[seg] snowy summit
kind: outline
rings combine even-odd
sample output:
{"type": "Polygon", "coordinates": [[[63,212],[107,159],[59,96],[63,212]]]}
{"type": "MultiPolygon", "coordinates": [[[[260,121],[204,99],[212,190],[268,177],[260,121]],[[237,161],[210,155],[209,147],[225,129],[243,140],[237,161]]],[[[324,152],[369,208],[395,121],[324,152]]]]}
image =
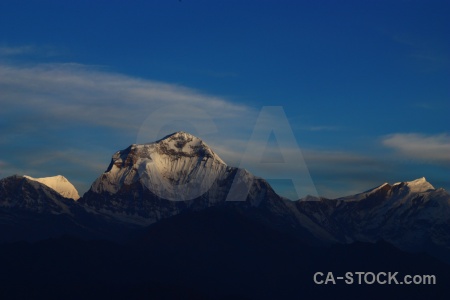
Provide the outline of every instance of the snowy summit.
{"type": "Polygon", "coordinates": [[[179,199],[186,200],[191,199],[190,194],[196,194],[200,191],[206,192],[218,176],[226,171],[227,165],[209,146],[200,139],[188,133],[181,131],[167,136],[155,142],[147,144],[134,144],[123,150],[117,152],[113,155],[112,160],[106,172],[93,183],[92,190],[97,193],[107,192],[111,194],[115,193],[124,185],[129,185],[139,180],[144,186],[155,194],[165,199],[179,199]]]}
{"type": "Polygon", "coordinates": [[[64,197],[69,198],[74,200],[78,200],[80,197],[77,190],[76,189],[64,176],[60,175],[55,176],[51,177],[35,178],[28,176],[25,175],[24,177],[30,180],[36,181],[41,183],[45,185],[54,190],[64,197]]]}
{"type": "Polygon", "coordinates": [[[424,177],[411,181],[409,181],[404,183],[398,182],[400,183],[395,183],[394,186],[403,184],[408,188],[410,192],[420,193],[421,192],[425,192],[431,190],[435,190],[435,188],[427,181],[425,177],[424,177]]]}

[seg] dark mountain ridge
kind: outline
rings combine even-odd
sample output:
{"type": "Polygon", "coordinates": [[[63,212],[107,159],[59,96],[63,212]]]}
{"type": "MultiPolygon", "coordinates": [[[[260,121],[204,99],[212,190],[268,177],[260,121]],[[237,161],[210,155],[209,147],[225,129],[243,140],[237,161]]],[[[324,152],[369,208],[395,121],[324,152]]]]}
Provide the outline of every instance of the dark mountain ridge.
{"type": "Polygon", "coordinates": [[[12,176],[0,180],[0,264],[2,268],[0,290],[2,298],[32,298],[36,295],[50,297],[116,298],[150,296],[159,299],[190,298],[194,299],[211,298],[267,299],[301,297],[312,298],[342,295],[355,298],[362,293],[376,297],[386,294],[415,298],[433,292],[448,292],[448,285],[442,283],[450,280],[450,267],[442,261],[450,263],[450,196],[444,189],[436,189],[423,178],[412,181],[382,185],[362,193],[336,199],[306,197],[295,202],[279,197],[265,180],[240,169],[228,166],[201,140],[182,131],[149,144],[131,146],[113,155],[110,165],[78,201],[66,198],[45,184],[22,176],[12,176]],[[399,272],[405,274],[434,274],[439,278],[436,286],[420,286],[316,285],[312,280],[314,272],[399,272]]]}
{"type": "Polygon", "coordinates": [[[268,226],[283,232],[295,232],[313,244],[351,243],[356,241],[371,242],[386,240],[403,250],[447,252],[450,248],[450,196],[444,189],[436,189],[423,178],[408,182],[402,182],[391,185],[386,183],[363,193],[336,199],[331,199],[307,197],[298,201],[290,201],[279,196],[264,179],[255,176],[247,171],[228,166],[200,139],[185,132],[177,132],[153,143],[141,145],[133,145],[114,154],[107,169],[92,185],[91,189],[77,201],[65,198],[44,184],[19,176],[13,176],[0,180],[0,225],[10,230],[3,230],[0,241],[22,240],[34,240],[66,234],[76,235],[85,238],[100,238],[118,240],[128,236],[132,231],[185,212],[200,211],[210,207],[230,207],[244,212],[247,217],[264,222],[268,226]],[[35,234],[26,235],[36,222],[35,234]],[[58,226],[51,226],[52,222],[56,222],[58,226]],[[48,226],[38,229],[48,222],[48,226]],[[31,224],[22,228],[22,224],[31,224]]]}
{"type": "Polygon", "coordinates": [[[269,228],[263,223],[250,219],[230,208],[214,207],[200,211],[183,213],[153,224],[126,243],[96,240],[84,241],[69,236],[31,243],[14,243],[0,247],[0,263],[2,267],[0,278],[0,296],[4,299],[10,299],[20,294],[23,298],[39,298],[43,296],[51,298],[118,299],[148,299],[274,299],[342,297],[359,300],[362,294],[368,299],[406,297],[412,299],[422,299],[432,293],[434,299],[445,299],[450,289],[447,283],[450,278],[450,267],[425,254],[406,253],[385,242],[369,243],[337,244],[326,247],[309,246],[300,238],[269,228]],[[437,279],[437,285],[409,285],[355,284],[347,285],[340,281],[335,284],[315,285],[312,278],[316,272],[332,272],[337,276],[344,276],[345,272],[359,272],[399,272],[399,279],[408,274],[434,274],[437,279]]]}

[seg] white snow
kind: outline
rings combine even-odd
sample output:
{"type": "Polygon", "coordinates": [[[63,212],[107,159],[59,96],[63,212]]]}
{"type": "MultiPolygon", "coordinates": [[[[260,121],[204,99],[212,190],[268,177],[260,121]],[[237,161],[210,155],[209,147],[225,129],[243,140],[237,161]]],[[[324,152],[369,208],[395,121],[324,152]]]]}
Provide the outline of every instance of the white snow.
{"type": "MultiPolygon", "coordinates": [[[[404,184],[401,188],[405,193],[401,195],[403,199],[409,193],[421,193],[426,192],[432,190],[436,190],[430,183],[426,181],[425,177],[423,177],[412,181],[404,182],[398,182],[393,184],[392,187],[398,186],[404,184]]],[[[360,201],[364,199],[370,195],[376,192],[384,187],[389,185],[388,183],[384,183],[379,186],[365,192],[354,195],[346,196],[337,199],[342,200],[349,202],[354,201],[360,201]]]]}
{"type": "Polygon", "coordinates": [[[217,177],[226,172],[227,166],[201,139],[184,132],[177,132],[153,143],[137,145],[135,144],[124,150],[120,151],[113,155],[111,168],[96,180],[92,186],[92,190],[97,193],[106,192],[114,195],[124,184],[129,185],[135,182],[139,181],[152,192],[162,198],[172,200],[188,200],[193,199],[207,192],[217,177]]]}
{"type": "Polygon", "coordinates": [[[353,195],[342,197],[335,200],[342,200],[348,202],[356,201],[360,201],[366,198],[370,195],[376,192],[386,186],[390,184],[387,183],[383,183],[383,184],[379,186],[364,192],[353,195]]]}
{"type": "Polygon", "coordinates": [[[25,175],[23,176],[26,178],[35,181],[39,182],[49,187],[57,192],[61,195],[66,198],[70,198],[76,200],[78,200],[80,197],[76,189],[64,176],[60,175],[55,176],[51,177],[35,178],[25,175]]]}
{"type": "Polygon", "coordinates": [[[427,182],[425,177],[423,177],[412,181],[406,182],[406,186],[408,186],[409,190],[416,193],[425,192],[429,190],[435,190],[435,188],[428,182],[427,182]]]}

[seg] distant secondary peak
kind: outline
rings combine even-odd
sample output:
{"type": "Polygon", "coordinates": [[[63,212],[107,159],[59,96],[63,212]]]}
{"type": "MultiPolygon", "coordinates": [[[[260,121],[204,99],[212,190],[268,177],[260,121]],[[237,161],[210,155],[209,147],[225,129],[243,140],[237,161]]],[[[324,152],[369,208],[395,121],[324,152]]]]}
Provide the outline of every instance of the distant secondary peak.
{"type": "Polygon", "coordinates": [[[33,181],[35,181],[45,185],[50,188],[54,190],[61,195],[66,198],[70,198],[76,200],[78,200],[80,197],[77,190],[76,189],[64,176],[60,175],[50,177],[36,178],[31,177],[26,175],[23,176],[23,177],[33,181]]]}
{"type": "Polygon", "coordinates": [[[405,185],[409,187],[410,191],[415,192],[424,192],[430,190],[435,190],[435,188],[428,182],[427,181],[425,177],[423,177],[412,181],[406,182],[405,185]]]}
{"type": "Polygon", "coordinates": [[[425,192],[431,190],[435,190],[435,188],[427,181],[425,177],[420,178],[412,181],[395,183],[393,186],[395,187],[399,187],[400,188],[405,186],[412,192],[425,192]]]}

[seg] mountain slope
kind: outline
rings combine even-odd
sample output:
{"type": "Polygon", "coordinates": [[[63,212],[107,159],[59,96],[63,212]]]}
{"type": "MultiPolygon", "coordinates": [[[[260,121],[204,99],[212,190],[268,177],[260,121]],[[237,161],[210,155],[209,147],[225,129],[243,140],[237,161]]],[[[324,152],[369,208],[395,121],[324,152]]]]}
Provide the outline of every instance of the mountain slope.
{"type": "Polygon", "coordinates": [[[337,245],[327,248],[312,247],[294,236],[270,228],[227,207],[214,207],[199,211],[180,214],[151,225],[133,240],[123,244],[101,241],[84,241],[66,237],[33,243],[18,243],[0,246],[0,298],[14,298],[91,299],[309,299],[341,298],[350,299],[360,299],[363,293],[367,299],[392,298],[422,299],[432,294],[434,299],[447,299],[449,291],[450,267],[424,254],[412,254],[401,251],[387,243],[357,243],[350,245],[337,245]],[[332,272],[337,276],[342,276],[347,272],[399,272],[399,277],[408,274],[434,274],[437,278],[437,285],[403,285],[357,284],[349,285],[339,282],[335,285],[315,285],[313,281],[314,272],[332,272]]]}
{"type": "Polygon", "coordinates": [[[191,211],[200,211],[210,207],[226,206],[239,211],[244,211],[250,217],[256,220],[262,220],[266,225],[289,232],[293,231],[310,243],[329,243],[333,236],[295,209],[294,204],[278,195],[264,179],[259,178],[244,170],[228,166],[200,139],[184,132],[177,132],[153,143],[142,145],[133,145],[113,155],[111,163],[105,172],[93,184],[90,190],[78,201],[88,209],[120,222],[143,226],[147,226],[166,218],[191,211]]]}
{"type": "Polygon", "coordinates": [[[123,221],[144,225],[148,225],[162,219],[187,210],[197,210],[212,206],[224,204],[229,199],[231,189],[234,184],[241,187],[245,197],[242,206],[257,206],[262,202],[274,199],[282,201],[265,180],[256,177],[246,171],[227,166],[205,143],[198,138],[184,132],[177,132],[153,143],[142,145],[133,145],[113,155],[111,163],[107,169],[93,184],[91,188],[79,201],[87,207],[123,221]]]}
{"type": "Polygon", "coordinates": [[[59,236],[66,233],[76,233],[85,231],[78,224],[81,210],[72,199],[67,199],[51,188],[37,181],[21,176],[12,176],[0,180],[0,242],[9,241],[32,240],[38,240],[54,236],[59,236]]]}
{"type": "Polygon", "coordinates": [[[84,238],[99,238],[120,239],[124,236],[128,235],[131,229],[119,224],[110,222],[98,214],[94,213],[90,213],[81,205],[77,201],[63,197],[53,189],[44,184],[26,177],[18,176],[12,176],[0,180],[0,243],[4,242],[21,241],[35,241],[53,237],[59,237],[63,235],[71,235],[84,238]]]}
{"type": "Polygon", "coordinates": [[[7,208],[13,208],[21,210],[25,210],[38,213],[61,214],[65,213],[70,214],[71,207],[74,205],[74,201],[66,198],[52,188],[26,176],[12,176],[0,180],[0,207],[7,208]]]}
{"type": "Polygon", "coordinates": [[[338,241],[346,243],[356,241],[374,242],[382,239],[390,242],[402,249],[412,251],[421,251],[440,248],[450,251],[450,196],[444,189],[436,189],[423,178],[408,182],[402,182],[391,185],[386,183],[378,187],[363,193],[332,200],[328,199],[321,199],[317,201],[297,201],[296,205],[298,210],[309,216],[315,223],[319,224],[335,236],[338,241]]]}

